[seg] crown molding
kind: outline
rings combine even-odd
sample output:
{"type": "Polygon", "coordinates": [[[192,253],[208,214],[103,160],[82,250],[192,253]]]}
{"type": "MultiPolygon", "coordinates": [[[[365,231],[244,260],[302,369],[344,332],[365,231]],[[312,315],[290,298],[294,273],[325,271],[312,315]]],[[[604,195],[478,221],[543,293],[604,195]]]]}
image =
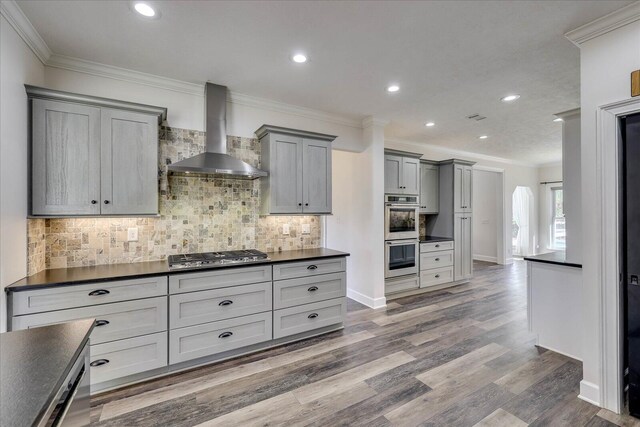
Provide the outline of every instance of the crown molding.
{"type": "Polygon", "coordinates": [[[353,119],[339,115],[305,107],[298,106],[258,97],[230,91],[229,102],[240,105],[298,116],[310,119],[333,123],[345,126],[361,129],[362,126],[359,120],[353,119]]]}
{"type": "Polygon", "coordinates": [[[204,96],[204,84],[198,84],[160,76],[86,60],[57,54],[53,53],[45,65],[49,67],[63,69],[76,72],[149,86],[197,96],[204,96]]]}
{"type": "Polygon", "coordinates": [[[577,108],[573,109],[553,114],[555,116],[564,120],[576,117],[580,117],[581,112],[581,108],[577,108]]]}
{"type": "Polygon", "coordinates": [[[640,1],[638,1],[584,25],[565,33],[565,37],[580,48],[580,45],[590,40],[617,29],[640,19],[640,1]]]}
{"type": "Polygon", "coordinates": [[[5,17],[9,23],[29,47],[41,62],[45,65],[51,56],[52,52],[14,0],[2,0],[0,3],[0,14],[5,17]]]}
{"type": "Polygon", "coordinates": [[[422,149],[426,149],[457,158],[470,158],[474,160],[482,160],[513,165],[537,168],[542,164],[525,162],[494,156],[482,154],[461,150],[435,145],[405,140],[393,139],[385,138],[385,148],[395,148],[393,147],[388,147],[387,143],[392,144],[408,145],[422,149]]]}
{"type": "Polygon", "coordinates": [[[390,123],[388,122],[390,121],[370,116],[364,118],[361,122],[361,126],[360,127],[364,128],[374,126],[381,126],[383,127],[390,123]]]}

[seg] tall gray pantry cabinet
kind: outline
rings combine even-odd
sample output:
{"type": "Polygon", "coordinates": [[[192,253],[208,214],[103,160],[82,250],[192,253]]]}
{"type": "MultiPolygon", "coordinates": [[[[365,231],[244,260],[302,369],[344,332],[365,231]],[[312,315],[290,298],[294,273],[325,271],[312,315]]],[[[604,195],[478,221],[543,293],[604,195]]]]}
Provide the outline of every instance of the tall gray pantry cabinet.
{"type": "Polygon", "coordinates": [[[164,108],[50,90],[27,85],[26,89],[31,107],[31,137],[30,144],[31,168],[30,172],[31,186],[29,214],[35,217],[79,216],[158,215],[158,124],[167,118],[164,108]]]}

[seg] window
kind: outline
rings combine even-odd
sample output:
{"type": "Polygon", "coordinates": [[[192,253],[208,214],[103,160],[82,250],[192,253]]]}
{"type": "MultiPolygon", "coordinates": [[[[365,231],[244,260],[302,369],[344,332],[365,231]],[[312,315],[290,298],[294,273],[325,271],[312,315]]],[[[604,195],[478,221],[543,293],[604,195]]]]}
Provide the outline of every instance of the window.
{"type": "Polygon", "coordinates": [[[551,192],[551,248],[558,250],[564,250],[566,247],[566,232],[565,219],[563,207],[563,187],[552,187],[551,192]]]}

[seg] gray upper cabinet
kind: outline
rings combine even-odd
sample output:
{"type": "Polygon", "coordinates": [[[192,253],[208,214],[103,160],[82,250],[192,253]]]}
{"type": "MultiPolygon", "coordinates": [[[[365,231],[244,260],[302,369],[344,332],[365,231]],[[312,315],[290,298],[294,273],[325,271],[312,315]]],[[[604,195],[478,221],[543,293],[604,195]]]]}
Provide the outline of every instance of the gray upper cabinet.
{"type": "Polygon", "coordinates": [[[439,212],[439,167],[435,164],[431,164],[427,162],[421,162],[420,167],[420,174],[421,178],[420,187],[420,213],[429,214],[434,214],[439,212]]]}
{"type": "Polygon", "coordinates": [[[385,167],[384,171],[385,181],[385,194],[419,195],[420,191],[420,167],[419,154],[409,153],[393,150],[387,150],[385,153],[385,167]]]}
{"type": "Polygon", "coordinates": [[[261,214],[330,214],[332,209],[332,142],[335,136],[264,125],[255,132],[261,142],[261,168],[269,173],[269,177],[261,178],[261,214]]]}
{"type": "Polygon", "coordinates": [[[31,192],[30,215],[48,217],[67,216],[128,215],[158,215],[158,124],[166,118],[166,109],[162,108],[50,90],[26,85],[26,90],[31,103],[32,122],[31,137],[31,192]]]}
{"type": "Polygon", "coordinates": [[[472,212],[472,166],[461,164],[454,164],[454,211],[456,212],[467,213],[472,212]]]}
{"type": "Polygon", "coordinates": [[[157,195],[158,143],[157,118],[149,115],[103,108],[101,118],[102,143],[101,148],[101,190],[102,202],[101,213],[109,215],[138,214],[158,214],[158,199],[157,195]]]}
{"type": "Polygon", "coordinates": [[[32,137],[34,142],[32,148],[32,183],[31,187],[32,199],[32,213],[42,215],[95,215],[100,213],[100,127],[100,108],[41,99],[34,99],[32,107],[32,137]]]}
{"type": "Polygon", "coordinates": [[[331,142],[327,141],[310,139],[305,138],[303,141],[303,213],[331,213],[332,209],[332,167],[331,142]]]}

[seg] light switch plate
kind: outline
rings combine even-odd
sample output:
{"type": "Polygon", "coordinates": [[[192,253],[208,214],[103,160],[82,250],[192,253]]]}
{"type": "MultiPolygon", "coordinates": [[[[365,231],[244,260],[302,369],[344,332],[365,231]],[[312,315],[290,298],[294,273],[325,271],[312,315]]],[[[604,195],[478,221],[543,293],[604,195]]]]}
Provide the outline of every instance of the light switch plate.
{"type": "Polygon", "coordinates": [[[290,233],[290,225],[288,224],[283,224],[283,234],[285,235],[289,235],[290,233]]]}
{"type": "Polygon", "coordinates": [[[302,234],[310,234],[310,225],[308,224],[302,224],[302,234]]]}
{"type": "Polygon", "coordinates": [[[127,237],[128,241],[138,241],[138,228],[136,227],[132,227],[134,228],[128,228],[128,232],[127,237]]]}

